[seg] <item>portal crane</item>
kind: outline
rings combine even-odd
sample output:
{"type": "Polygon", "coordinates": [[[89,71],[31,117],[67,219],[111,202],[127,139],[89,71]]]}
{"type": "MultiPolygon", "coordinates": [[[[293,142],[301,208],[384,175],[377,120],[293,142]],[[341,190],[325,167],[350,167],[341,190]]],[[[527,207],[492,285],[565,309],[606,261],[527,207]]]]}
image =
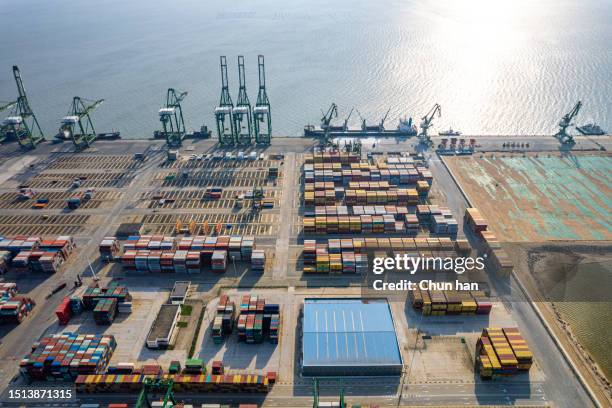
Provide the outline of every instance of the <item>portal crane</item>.
{"type": "Polygon", "coordinates": [[[145,378],[142,389],[135,404],[135,408],[152,408],[152,404],[149,398],[149,393],[164,393],[164,396],[161,408],[169,408],[177,405],[177,401],[173,392],[173,387],[174,381],[172,380],[145,378]]]}
{"type": "Polygon", "coordinates": [[[88,147],[96,138],[96,134],[93,123],[89,114],[103,103],[104,99],[97,100],[92,102],[76,96],[73,99],[71,107],[68,115],[62,118],[58,136],[62,139],[71,139],[78,150],[88,147]],[[84,102],[91,102],[88,106],[84,102]]]}
{"type": "Polygon", "coordinates": [[[379,132],[383,132],[384,130],[384,123],[390,112],[391,108],[390,107],[384,116],[381,120],[379,126],[379,132]]]}
{"type": "Polygon", "coordinates": [[[180,147],[185,136],[186,130],[182,110],[181,103],[187,95],[187,92],[181,92],[177,91],[173,88],[169,88],[167,91],[165,107],[158,110],[159,119],[163,126],[162,135],[166,140],[168,147],[180,147]]]}
{"type": "Polygon", "coordinates": [[[359,118],[360,116],[361,123],[361,127],[362,131],[366,131],[367,129],[367,125],[366,120],[361,114],[358,109],[357,111],[359,118]]]}
{"type": "Polygon", "coordinates": [[[232,112],[232,116],[234,123],[235,136],[238,144],[247,145],[251,143],[252,135],[252,109],[246,90],[244,59],[243,55],[238,57],[239,89],[236,105],[232,112]]]}
{"type": "Polygon", "coordinates": [[[326,113],[321,112],[323,115],[321,119],[321,128],[324,130],[328,129],[330,125],[331,119],[338,116],[337,106],[333,101],[326,113]]]}
{"type": "Polygon", "coordinates": [[[25,148],[33,148],[39,143],[45,140],[43,132],[31,107],[28,100],[18,66],[13,66],[13,74],[16,84],[18,92],[18,97],[13,106],[12,114],[4,120],[0,129],[0,141],[11,137],[17,139],[20,145],[25,148]]]}
{"type": "Polygon", "coordinates": [[[354,110],[354,108],[352,108],[348,115],[345,119],[343,125],[343,131],[345,131],[345,133],[348,129],[348,122],[354,110]]]}
{"type": "Polygon", "coordinates": [[[567,145],[576,143],[575,142],[572,135],[567,134],[567,128],[573,125],[572,120],[576,117],[580,110],[582,106],[581,101],[578,101],[571,111],[563,116],[559,123],[559,132],[555,135],[560,142],[567,145]]]}
{"type": "Polygon", "coordinates": [[[323,142],[324,146],[328,146],[332,144],[330,134],[331,130],[330,123],[333,117],[338,117],[337,105],[332,102],[327,112],[323,113],[323,117],[321,119],[321,128],[324,132],[324,137],[323,142]]]}
{"type": "Polygon", "coordinates": [[[236,142],[234,126],[234,122],[232,116],[232,112],[234,108],[233,102],[230,95],[229,91],[226,56],[220,56],[220,62],[222,86],[219,104],[214,111],[217,127],[217,132],[219,139],[219,143],[223,145],[234,145],[236,142]]]}
{"type": "Polygon", "coordinates": [[[431,140],[427,134],[428,130],[432,125],[432,122],[436,114],[440,117],[441,115],[441,107],[437,102],[428,113],[421,119],[421,123],[420,125],[421,131],[419,134],[420,143],[427,144],[431,144],[431,140]]]}
{"type": "Polygon", "coordinates": [[[256,104],[254,110],[254,128],[256,143],[261,144],[271,144],[271,133],[272,129],[271,122],[271,109],[269,100],[266,92],[265,79],[265,75],[264,56],[259,54],[258,59],[259,83],[259,90],[256,104]]]}

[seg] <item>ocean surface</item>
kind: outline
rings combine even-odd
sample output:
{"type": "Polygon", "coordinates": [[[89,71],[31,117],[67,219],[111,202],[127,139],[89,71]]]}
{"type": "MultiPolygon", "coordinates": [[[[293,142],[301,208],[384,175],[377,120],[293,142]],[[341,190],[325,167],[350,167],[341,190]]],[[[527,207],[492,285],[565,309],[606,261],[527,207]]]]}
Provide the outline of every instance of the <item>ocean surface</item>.
{"type": "MultiPolygon", "coordinates": [[[[124,138],[148,138],[159,125],[157,111],[164,102],[166,88],[172,87],[190,92],[183,105],[188,129],[195,129],[204,123],[213,128],[213,110],[220,93],[219,55],[226,55],[229,63],[230,90],[235,101],[238,86],[237,55],[245,55],[248,93],[253,104],[257,95],[257,54],[265,54],[268,92],[272,105],[274,135],[300,136],[305,123],[318,124],[321,114],[333,101],[339,105],[339,124],[353,106],[371,123],[377,123],[390,108],[386,126],[394,129],[400,116],[422,117],[436,102],[442,104],[442,117],[434,121],[437,131],[451,126],[468,134],[540,134],[554,132],[560,117],[580,99],[585,104],[576,121],[580,124],[593,121],[612,132],[612,0],[465,0],[335,0],[315,0],[291,2],[276,0],[241,1],[197,0],[101,0],[96,2],[79,0],[0,0],[0,100],[11,100],[16,95],[10,65],[19,64],[32,105],[47,135],[56,134],[60,118],[67,113],[72,96],[107,100],[94,114],[96,131],[120,130],[124,138]]],[[[354,111],[350,123],[357,126],[360,118],[354,111]]]]}
{"type": "MultiPolygon", "coordinates": [[[[385,126],[395,128],[399,117],[422,117],[436,102],[442,104],[442,117],[435,120],[434,131],[452,127],[468,134],[546,134],[555,132],[558,120],[580,99],[585,104],[576,121],[579,125],[593,121],[612,132],[612,0],[416,0],[313,0],[292,2],[269,0],[231,2],[215,0],[101,0],[96,2],[79,0],[0,0],[0,101],[14,100],[16,93],[10,66],[16,63],[20,67],[30,101],[47,136],[54,136],[75,95],[90,99],[105,98],[105,103],[93,114],[97,132],[119,130],[124,138],[148,138],[159,126],[157,111],[163,105],[167,87],[190,92],[183,105],[188,130],[206,124],[213,128],[213,111],[220,94],[219,55],[228,57],[230,90],[235,101],[238,86],[237,55],[245,55],[248,93],[253,104],[257,96],[257,54],[265,54],[268,95],[272,103],[273,135],[300,136],[305,123],[318,124],[321,114],[333,101],[339,105],[339,124],[354,106],[369,123],[376,123],[390,110],[385,126]]],[[[583,306],[562,309],[582,339],[609,335],[611,321],[595,313],[591,319],[583,306]]],[[[586,346],[610,373],[609,342],[584,341],[586,346]]],[[[359,125],[359,115],[354,112],[349,123],[359,125]]]]}

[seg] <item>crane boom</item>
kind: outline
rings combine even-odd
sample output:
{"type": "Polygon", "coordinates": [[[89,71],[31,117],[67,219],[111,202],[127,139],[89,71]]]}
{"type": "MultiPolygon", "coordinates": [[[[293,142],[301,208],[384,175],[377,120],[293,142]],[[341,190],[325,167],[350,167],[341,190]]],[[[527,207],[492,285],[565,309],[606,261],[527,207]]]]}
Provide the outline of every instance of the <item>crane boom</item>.
{"type": "Polygon", "coordinates": [[[0,102],[0,112],[5,110],[10,109],[18,103],[15,101],[11,102],[0,102]]]}

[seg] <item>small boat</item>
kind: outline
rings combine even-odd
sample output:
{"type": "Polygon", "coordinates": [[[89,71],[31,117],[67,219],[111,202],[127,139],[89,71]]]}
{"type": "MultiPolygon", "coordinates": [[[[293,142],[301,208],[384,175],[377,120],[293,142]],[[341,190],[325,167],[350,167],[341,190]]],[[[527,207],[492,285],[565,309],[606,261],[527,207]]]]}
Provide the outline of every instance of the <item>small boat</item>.
{"type": "Polygon", "coordinates": [[[462,132],[453,130],[452,127],[447,130],[438,132],[438,135],[441,136],[460,136],[462,132]]]}
{"type": "Polygon", "coordinates": [[[586,135],[605,135],[606,132],[599,126],[593,123],[590,123],[576,128],[581,134],[586,135]]]}

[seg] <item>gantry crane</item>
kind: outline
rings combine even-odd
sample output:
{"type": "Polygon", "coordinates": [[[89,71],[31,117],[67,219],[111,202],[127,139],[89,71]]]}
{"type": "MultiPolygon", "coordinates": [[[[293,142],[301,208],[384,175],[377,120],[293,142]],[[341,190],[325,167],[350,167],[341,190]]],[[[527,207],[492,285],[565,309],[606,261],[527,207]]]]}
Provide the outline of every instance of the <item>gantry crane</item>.
{"type": "Polygon", "coordinates": [[[561,143],[566,145],[575,143],[573,136],[567,134],[567,128],[572,125],[573,125],[572,120],[576,117],[580,110],[582,106],[581,101],[578,101],[571,111],[563,116],[559,123],[559,132],[555,135],[561,143]]]}
{"type": "Polygon", "coordinates": [[[265,77],[264,56],[259,54],[258,59],[259,85],[259,90],[256,104],[254,110],[254,128],[256,143],[261,144],[271,144],[271,133],[272,129],[271,122],[271,109],[269,100],[266,92],[265,81],[265,77]]]}
{"type": "Polygon", "coordinates": [[[219,104],[214,110],[217,127],[217,132],[219,139],[219,143],[223,145],[234,145],[236,141],[235,137],[234,124],[232,113],[234,106],[229,91],[226,56],[221,56],[220,59],[222,86],[219,104]]]}
{"type": "Polygon", "coordinates": [[[162,135],[166,140],[168,146],[173,147],[178,147],[182,145],[182,141],[186,134],[186,130],[182,110],[181,103],[187,95],[187,92],[179,92],[172,88],[168,88],[166,96],[166,106],[158,110],[159,118],[163,126],[162,135]]]}
{"type": "Polygon", "coordinates": [[[39,143],[45,140],[44,135],[40,127],[36,117],[28,101],[18,66],[13,66],[13,74],[16,84],[18,92],[18,98],[12,106],[13,108],[11,115],[4,120],[0,129],[0,140],[11,138],[16,138],[21,146],[25,148],[33,148],[39,143]]]}
{"type": "Polygon", "coordinates": [[[421,131],[418,136],[419,136],[420,143],[427,144],[431,144],[431,140],[427,134],[428,130],[432,125],[432,122],[436,114],[440,117],[441,115],[441,107],[437,102],[426,115],[421,119],[421,123],[420,125],[421,131]]]}
{"type": "MultiPolygon", "coordinates": [[[[319,382],[317,377],[313,381],[313,408],[320,408],[319,399],[319,382]]],[[[339,408],[346,408],[347,406],[345,402],[344,392],[344,388],[341,384],[340,390],[339,401],[339,405],[338,403],[339,408]]]]}
{"type": "Polygon", "coordinates": [[[68,115],[62,118],[58,136],[62,139],[71,139],[78,150],[88,147],[97,137],[90,114],[94,110],[104,102],[104,99],[93,101],[88,101],[75,95],[73,99],[71,107],[68,115]],[[84,101],[91,104],[86,105],[84,101]]]}
{"type": "Polygon", "coordinates": [[[246,85],[244,61],[244,56],[238,56],[239,91],[236,105],[232,112],[232,117],[234,122],[235,138],[238,144],[247,145],[251,143],[252,135],[252,109],[246,90],[246,85]]]}
{"type": "Polygon", "coordinates": [[[149,398],[149,393],[164,393],[164,396],[161,408],[173,407],[178,404],[173,392],[173,380],[156,379],[150,378],[145,378],[142,389],[135,404],[135,408],[152,408],[152,404],[149,398]]]}
{"type": "MultiPolygon", "coordinates": [[[[0,102],[0,112],[13,108],[16,104],[16,100],[12,102],[0,102]]],[[[6,136],[4,130],[3,132],[4,126],[3,124],[0,128],[0,143],[4,142],[7,136],[6,136]]]]}

